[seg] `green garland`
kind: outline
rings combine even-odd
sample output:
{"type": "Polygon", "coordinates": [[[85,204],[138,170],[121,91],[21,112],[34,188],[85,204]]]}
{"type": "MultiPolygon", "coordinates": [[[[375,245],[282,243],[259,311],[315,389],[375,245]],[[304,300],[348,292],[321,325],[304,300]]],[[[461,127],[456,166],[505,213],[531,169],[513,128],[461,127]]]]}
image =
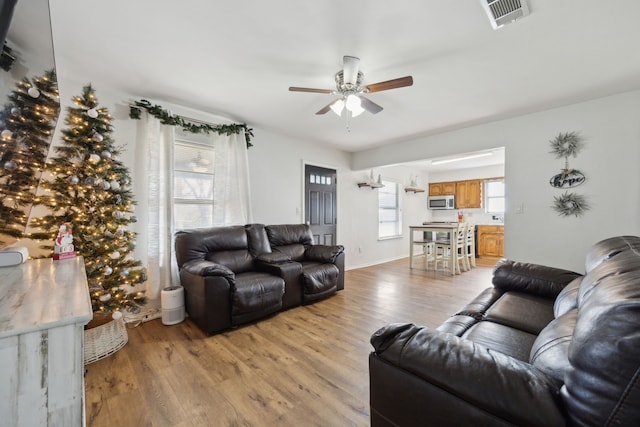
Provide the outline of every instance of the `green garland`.
{"type": "Polygon", "coordinates": [[[253,128],[248,128],[246,124],[224,124],[220,125],[200,124],[196,124],[186,121],[182,117],[175,115],[171,115],[169,112],[158,105],[152,105],[148,100],[134,101],[134,105],[130,106],[130,118],[138,120],[141,118],[141,112],[143,109],[160,120],[162,124],[174,126],[179,126],[185,131],[198,134],[203,133],[208,134],[212,132],[229,135],[243,132],[246,138],[247,148],[254,146],[249,142],[253,136],[253,128]]]}

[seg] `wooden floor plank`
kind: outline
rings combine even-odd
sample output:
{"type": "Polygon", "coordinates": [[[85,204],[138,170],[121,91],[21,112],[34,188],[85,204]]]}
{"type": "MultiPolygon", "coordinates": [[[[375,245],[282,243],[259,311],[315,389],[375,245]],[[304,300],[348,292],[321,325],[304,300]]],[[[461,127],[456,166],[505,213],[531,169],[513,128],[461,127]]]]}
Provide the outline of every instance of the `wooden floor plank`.
{"type": "MultiPolygon", "coordinates": [[[[369,426],[368,356],[372,349],[368,339],[376,330],[388,323],[406,322],[435,327],[490,284],[492,267],[496,260],[479,260],[478,267],[455,277],[443,272],[408,267],[407,259],[346,271],[345,290],[325,300],[279,313],[266,319],[213,336],[204,335],[190,320],[168,327],[158,319],[129,330],[129,344],[112,356],[87,366],[86,383],[87,426],[94,427],[111,425],[160,427],[167,426],[369,426]]],[[[418,258],[414,265],[423,266],[418,258]]]]}

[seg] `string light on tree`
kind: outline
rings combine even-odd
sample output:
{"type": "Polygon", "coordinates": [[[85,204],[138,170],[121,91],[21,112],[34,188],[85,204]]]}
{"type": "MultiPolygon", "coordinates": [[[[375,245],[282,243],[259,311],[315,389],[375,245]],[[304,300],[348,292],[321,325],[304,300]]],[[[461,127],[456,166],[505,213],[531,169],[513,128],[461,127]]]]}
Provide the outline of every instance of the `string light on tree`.
{"type": "Polygon", "coordinates": [[[51,140],[51,135],[56,123],[59,111],[59,98],[55,72],[49,70],[44,75],[30,79],[26,77],[16,83],[14,90],[8,96],[9,103],[0,111],[0,246],[9,240],[5,237],[19,238],[24,236],[27,223],[27,214],[36,198],[36,189],[43,171],[51,140]]]}
{"type": "Polygon", "coordinates": [[[41,197],[41,202],[54,213],[33,220],[32,225],[43,231],[33,236],[43,240],[50,240],[50,232],[56,225],[64,222],[72,224],[74,232],[74,245],[78,254],[84,257],[93,308],[94,312],[115,313],[125,309],[136,312],[145,301],[144,293],[135,287],[146,281],[146,273],[140,262],[132,257],[136,233],[129,229],[135,203],[130,187],[129,171],[118,158],[123,149],[115,145],[113,138],[112,118],[107,109],[99,106],[91,85],[84,87],[82,94],[73,98],[74,106],[68,107],[61,145],[55,147],[55,157],[51,159],[49,168],[53,177],[42,184],[50,191],[41,197]]]}

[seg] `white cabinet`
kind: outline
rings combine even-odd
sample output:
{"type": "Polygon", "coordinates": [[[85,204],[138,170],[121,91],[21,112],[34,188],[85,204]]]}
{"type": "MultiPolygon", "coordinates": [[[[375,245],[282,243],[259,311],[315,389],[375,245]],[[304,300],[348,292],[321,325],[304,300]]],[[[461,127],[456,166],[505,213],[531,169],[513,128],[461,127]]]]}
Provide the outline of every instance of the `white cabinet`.
{"type": "Polygon", "coordinates": [[[93,316],[84,265],[82,257],[59,261],[49,259],[31,260],[18,266],[0,268],[0,402],[1,426],[61,426],[68,427],[84,425],[84,375],[83,348],[84,326],[93,316]]]}

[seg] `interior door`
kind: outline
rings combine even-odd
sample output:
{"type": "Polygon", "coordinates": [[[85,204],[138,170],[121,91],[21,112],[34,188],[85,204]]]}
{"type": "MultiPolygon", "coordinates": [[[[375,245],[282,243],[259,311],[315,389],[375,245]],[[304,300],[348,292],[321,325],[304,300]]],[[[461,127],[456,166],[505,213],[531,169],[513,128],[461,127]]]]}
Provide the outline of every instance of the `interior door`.
{"type": "Polygon", "coordinates": [[[336,175],[336,170],[310,165],[305,165],[305,222],[310,225],[314,238],[315,244],[336,245],[336,218],[337,214],[336,203],[336,192],[337,188],[336,175]]]}

